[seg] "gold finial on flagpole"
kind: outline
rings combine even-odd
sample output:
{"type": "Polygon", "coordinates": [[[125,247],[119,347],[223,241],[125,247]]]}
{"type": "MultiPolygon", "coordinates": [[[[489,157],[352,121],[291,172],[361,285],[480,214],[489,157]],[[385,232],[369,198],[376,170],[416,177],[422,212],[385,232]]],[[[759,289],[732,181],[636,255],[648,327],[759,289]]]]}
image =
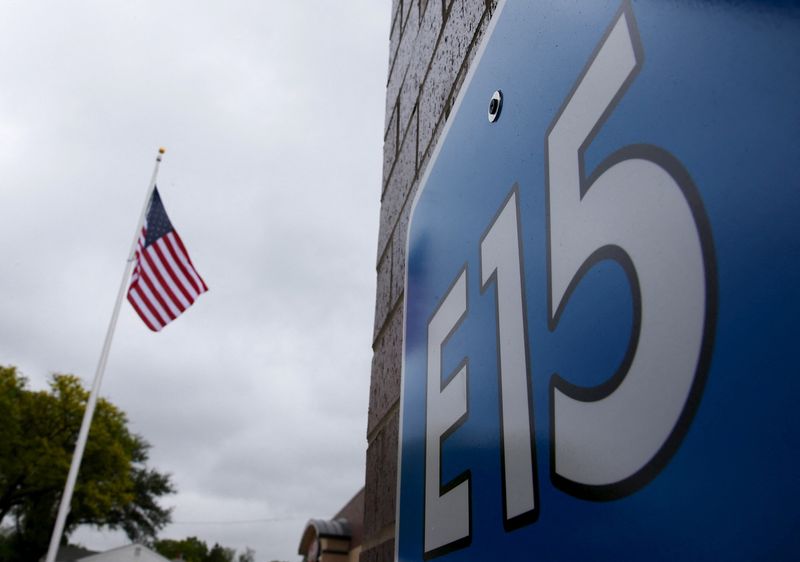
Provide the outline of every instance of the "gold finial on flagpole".
{"type": "Polygon", "coordinates": [[[164,154],[166,151],[167,150],[163,147],[160,147],[159,150],[159,154],[164,154]]]}

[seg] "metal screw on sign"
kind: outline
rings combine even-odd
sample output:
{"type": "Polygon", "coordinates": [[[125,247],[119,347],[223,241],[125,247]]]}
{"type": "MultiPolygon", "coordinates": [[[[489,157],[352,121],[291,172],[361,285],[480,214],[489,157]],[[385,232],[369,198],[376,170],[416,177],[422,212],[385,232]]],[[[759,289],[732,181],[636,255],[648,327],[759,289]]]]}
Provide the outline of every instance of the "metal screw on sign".
{"type": "Polygon", "coordinates": [[[494,123],[499,117],[502,109],[503,96],[501,91],[497,89],[494,93],[489,103],[488,114],[488,119],[490,123],[494,123]]]}

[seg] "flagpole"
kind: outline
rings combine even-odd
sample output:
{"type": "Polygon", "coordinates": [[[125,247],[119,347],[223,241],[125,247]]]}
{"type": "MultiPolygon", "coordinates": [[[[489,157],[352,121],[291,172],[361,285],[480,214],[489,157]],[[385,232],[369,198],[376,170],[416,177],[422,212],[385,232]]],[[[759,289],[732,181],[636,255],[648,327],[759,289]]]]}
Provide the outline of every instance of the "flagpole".
{"type": "Polygon", "coordinates": [[[139,238],[152,193],[154,189],[159,168],[165,149],[160,147],[158,153],[144,203],[136,228],[131,248],[128,254],[125,267],[116,301],[109,324],[89,397],[73,455],[69,472],[57,515],[46,558],[46,562],[54,562],[62,536],[78,473],[85,447],[112,341],[115,330],[122,301],[129,279],[139,238]]]}

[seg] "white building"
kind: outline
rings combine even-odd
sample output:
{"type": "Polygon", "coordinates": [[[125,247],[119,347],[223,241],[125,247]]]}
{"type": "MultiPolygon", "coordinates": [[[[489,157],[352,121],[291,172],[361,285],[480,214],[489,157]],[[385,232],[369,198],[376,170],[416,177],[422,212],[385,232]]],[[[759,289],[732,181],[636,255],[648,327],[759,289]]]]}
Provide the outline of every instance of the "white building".
{"type": "Polygon", "coordinates": [[[171,562],[170,560],[143,545],[135,544],[128,545],[88,556],[78,559],[78,562],[171,562]]]}

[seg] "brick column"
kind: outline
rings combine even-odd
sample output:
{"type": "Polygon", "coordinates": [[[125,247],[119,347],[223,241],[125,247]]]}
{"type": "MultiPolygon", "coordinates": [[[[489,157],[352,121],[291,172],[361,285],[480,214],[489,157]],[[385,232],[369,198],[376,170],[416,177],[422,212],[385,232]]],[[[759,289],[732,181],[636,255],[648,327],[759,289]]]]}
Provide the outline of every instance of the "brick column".
{"type": "Polygon", "coordinates": [[[365,485],[364,538],[361,562],[385,562],[393,560],[396,498],[400,380],[404,299],[405,246],[410,207],[431,153],[439,137],[470,64],[496,5],[496,0],[393,0],[386,106],[383,177],[381,189],[381,210],[377,257],[377,289],[373,343],[373,355],[367,433],[368,444],[365,485]]]}

